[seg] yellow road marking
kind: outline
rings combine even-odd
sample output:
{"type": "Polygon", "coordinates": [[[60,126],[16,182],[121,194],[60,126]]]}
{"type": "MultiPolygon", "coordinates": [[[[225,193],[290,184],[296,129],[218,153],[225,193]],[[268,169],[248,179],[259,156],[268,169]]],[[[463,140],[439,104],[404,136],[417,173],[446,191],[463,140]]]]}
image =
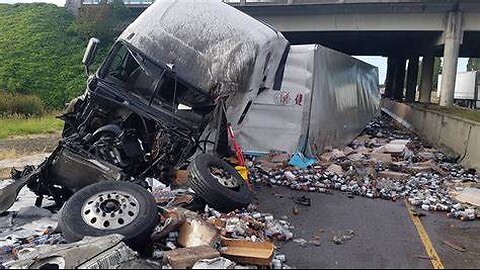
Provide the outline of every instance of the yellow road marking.
{"type": "Polygon", "coordinates": [[[421,241],[432,264],[434,269],[445,269],[443,264],[430,239],[419,217],[415,216],[414,215],[411,209],[411,205],[409,204],[407,200],[405,200],[405,204],[410,218],[415,226],[418,233],[420,237],[421,241]]]}

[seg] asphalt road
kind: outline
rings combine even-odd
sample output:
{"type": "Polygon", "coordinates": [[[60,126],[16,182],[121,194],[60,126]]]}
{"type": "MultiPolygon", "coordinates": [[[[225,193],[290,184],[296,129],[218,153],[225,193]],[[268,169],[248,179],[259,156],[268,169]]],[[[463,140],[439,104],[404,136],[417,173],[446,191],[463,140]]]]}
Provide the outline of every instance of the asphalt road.
{"type": "Polygon", "coordinates": [[[434,213],[422,219],[422,221],[438,253],[447,269],[464,269],[480,269],[480,221],[470,222],[463,222],[446,218],[444,214],[434,213]],[[448,247],[444,242],[446,241],[464,249],[464,252],[448,247]]]}
{"type": "MultiPolygon", "coordinates": [[[[311,240],[316,236],[320,236],[320,246],[308,245],[304,247],[295,242],[278,243],[281,252],[287,255],[287,264],[299,268],[432,268],[415,227],[410,219],[404,201],[393,202],[369,199],[358,197],[351,199],[339,192],[334,192],[333,195],[297,192],[285,188],[275,187],[262,187],[257,193],[260,211],[273,213],[277,218],[288,216],[293,225],[296,238],[311,240]],[[303,195],[308,196],[312,201],[312,207],[297,206],[299,211],[298,215],[293,214],[294,203],[291,198],[303,195]],[[351,240],[345,241],[343,245],[337,245],[332,240],[335,235],[341,236],[347,234],[348,230],[352,230],[355,234],[351,240]]],[[[479,248],[480,244],[480,222],[465,223],[449,219],[444,214],[432,214],[421,219],[430,237],[444,264],[448,268],[480,268],[479,248]],[[442,242],[449,239],[454,242],[466,247],[467,252],[459,252],[445,246],[442,242]]]]}

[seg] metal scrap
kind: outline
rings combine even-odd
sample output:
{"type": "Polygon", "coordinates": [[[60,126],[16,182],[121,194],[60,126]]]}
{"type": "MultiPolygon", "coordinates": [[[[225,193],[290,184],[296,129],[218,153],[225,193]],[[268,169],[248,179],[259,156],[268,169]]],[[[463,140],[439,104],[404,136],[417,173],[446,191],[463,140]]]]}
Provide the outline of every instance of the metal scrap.
{"type": "Polygon", "coordinates": [[[121,241],[123,237],[120,235],[111,235],[103,237],[93,238],[88,237],[77,243],[58,246],[45,246],[25,254],[18,260],[5,263],[4,266],[8,268],[19,269],[40,269],[46,267],[55,267],[58,269],[70,269],[77,268],[81,269],[106,268],[114,268],[122,263],[136,258],[137,254],[129,248],[121,241]]]}
{"type": "Polygon", "coordinates": [[[459,245],[454,243],[450,241],[445,240],[444,242],[443,240],[443,244],[448,247],[454,250],[461,252],[466,252],[467,250],[463,247],[459,246],[459,245]]]}

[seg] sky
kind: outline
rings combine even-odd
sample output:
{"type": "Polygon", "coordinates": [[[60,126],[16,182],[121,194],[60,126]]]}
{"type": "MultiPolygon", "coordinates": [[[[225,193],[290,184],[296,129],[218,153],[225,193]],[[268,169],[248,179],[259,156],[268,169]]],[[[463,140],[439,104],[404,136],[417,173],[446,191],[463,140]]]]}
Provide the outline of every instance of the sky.
{"type": "MultiPolygon", "coordinates": [[[[356,56],[356,58],[357,58],[374,66],[380,67],[379,68],[379,81],[381,84],[385,81],[386,77],[387,67],[387,58],[383,57],[375,56],[356,56]]],[[[467,68],[468,58],[460,58],[458,66],[458,72],[463,72],[467,71],[467,68]]]]}
{"type": "MultiPolygon", "coordinates": [[[[362,60],[379,68],[379,78],[380,84],[384,82],[386,78],[387,60],[385,57],[369,56],[362,56],[360,57],[356,57],[362,60]]],[[[66,1],[67,0],[0,0],[0,3],[6,3],[10,4],[15,3],[21,3],[42,2],[52,3],[60,6],[64,6],[66,1]]],[[[459,62],[458,72],[465,72],[468,60],[467,58],[461,58],[459,62]]]]}

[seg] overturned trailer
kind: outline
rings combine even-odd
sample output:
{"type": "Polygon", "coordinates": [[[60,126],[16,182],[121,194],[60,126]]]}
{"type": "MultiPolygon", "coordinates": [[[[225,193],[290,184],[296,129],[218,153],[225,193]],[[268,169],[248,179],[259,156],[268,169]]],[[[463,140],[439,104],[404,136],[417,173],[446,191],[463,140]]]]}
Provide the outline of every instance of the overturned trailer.
{"type": "Polygon", "coordinates": [[[245,117],[234,123],[238,140],[246,152],[257,154],[267,153],[271,151],[283,151],[291,153],[299,152],[311,156],[321,154],[327,147],[337,147],[346,145],[362,132],[364,128],[380,110],[380,97],[378,75],[378,68],[370,65],[350,56],[319,45],[291,45],[284,67],[281,84],[276,88],[263,90],[252,100],[244,106],[248,112],[245,117]]]}

